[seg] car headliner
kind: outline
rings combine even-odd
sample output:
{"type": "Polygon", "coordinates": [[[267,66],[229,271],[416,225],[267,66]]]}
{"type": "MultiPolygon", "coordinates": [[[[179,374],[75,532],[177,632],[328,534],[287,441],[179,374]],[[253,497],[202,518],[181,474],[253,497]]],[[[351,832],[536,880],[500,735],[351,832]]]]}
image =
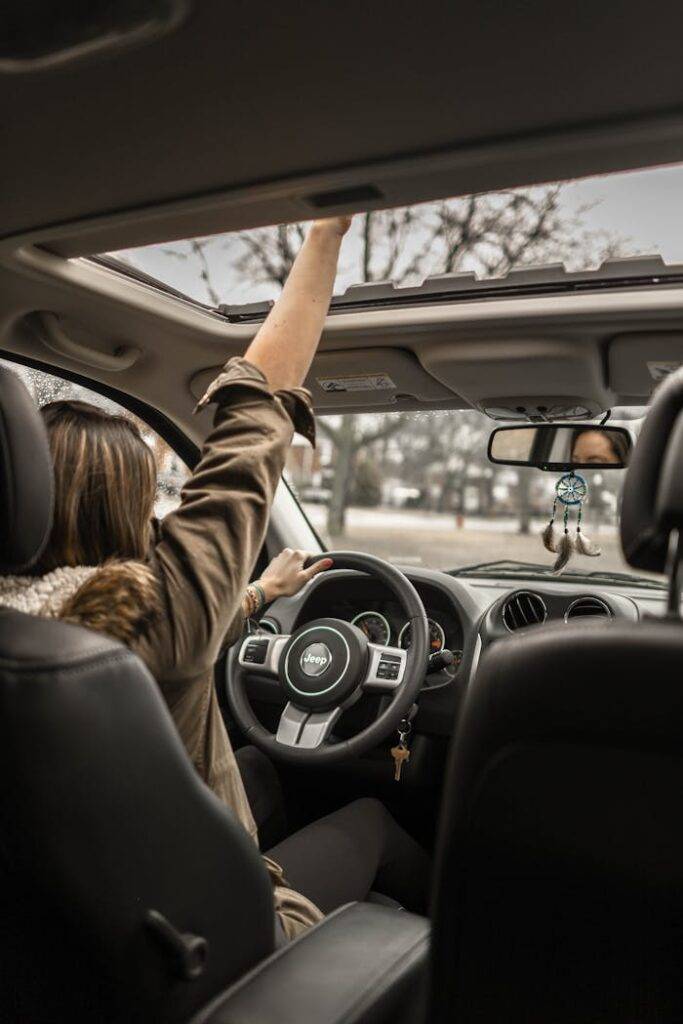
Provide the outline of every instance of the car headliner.
{"type": "MultiPolygon", "coordinates": [[[[99,215],[135,211],[122,233],[126,246],[148,233],[169,239],[168,227],[142,213],[154,205],[239,190],[243,197],[226,222],[208,204],[203,213],[192,210],[193,233],[242,226],[304,219],[320,208],[320,192],[372,185],[380,194],[373,205],[389,205],[683,158],[683,98],[679,46],[683,25],[681,6],[664,2],[650,18],[640,4],[573,5],[549,16],[547,2],[451,4],[428,0],[418,6],[392,3],[326,5],[307,0],[291,5],[228,4],[206,0],[177,29],[146,46],[50,70],[1,75],[4,137],[0,215],[3,236],[89,218],[89,236],[99,215]]],[[[87,251],[109,251],[121,246],[97,243],[87,251]]]]}

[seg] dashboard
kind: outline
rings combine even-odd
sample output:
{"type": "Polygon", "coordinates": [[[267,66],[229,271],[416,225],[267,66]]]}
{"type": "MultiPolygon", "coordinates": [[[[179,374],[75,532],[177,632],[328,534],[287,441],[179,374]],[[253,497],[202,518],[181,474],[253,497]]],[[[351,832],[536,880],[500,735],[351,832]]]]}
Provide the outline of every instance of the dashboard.
{"type": "MultiPolygon", "coordinates": [[[[414,731],[444,737],[451,736],[470,679],[474,676],[480,658],[487,648],[520,630],[539,629],[551,624],[561,629],[563,623],[593,624],[602,620],[607,627],[612,620],[637,621],[644,614],[661,615],[665,608],[665,591],[617,584],[605,590],[589,582],[548,579],[529,580],[485,577],[456,577],[434,570],[410,567],[403,570],[420,595],[430,622],[431,655],[414,731]],[[444,666],[436,655],[444,649],[455,653],[451,664],[444,666]]],[[[391,592],[379,581],[356,571],[334,569],[316,577],[298,595],[277,600],[268,611],[263,626],[285,634],[315,619],[332,617],[355,623],[376,643],[407,647],[411,643],[404,610],[391,592]]],[[[269,700],[264,683],[259,696],[269,700]]],[[[275,688],[271,694],[272,699],[279,697],[275,688]]]]}

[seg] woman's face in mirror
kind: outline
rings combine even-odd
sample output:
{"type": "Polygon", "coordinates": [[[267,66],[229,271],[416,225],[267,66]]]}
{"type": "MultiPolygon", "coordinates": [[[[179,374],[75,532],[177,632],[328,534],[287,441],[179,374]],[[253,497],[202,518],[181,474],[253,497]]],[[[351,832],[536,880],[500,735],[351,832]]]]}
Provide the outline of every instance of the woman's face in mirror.
{"type": "Polygon", "coordinates": [[[577,464],[611,464],[622,465],[622,460],[613,445],[609,433],[595,430],[584,430],[576,439],[573,447],[571,461],[577,464]]]}

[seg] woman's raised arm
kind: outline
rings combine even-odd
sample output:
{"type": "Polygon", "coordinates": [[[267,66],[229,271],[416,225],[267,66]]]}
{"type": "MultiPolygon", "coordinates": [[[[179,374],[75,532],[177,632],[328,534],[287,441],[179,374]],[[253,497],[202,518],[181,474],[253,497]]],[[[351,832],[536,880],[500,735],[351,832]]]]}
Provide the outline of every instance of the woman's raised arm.
{"type": "Polygon", "coordinates": [[[180,506],[162,521],[154,555],[165,598],[170,635],[163,636],[161,629],[150,636],[149,662],[165,657],[164,671],[154,673],[169,680],[185,678],[213,663],[230,626],[235,623],[252,569],[262,546],[275,492],[295,427],[313,440],[314,425],[308,393],[297,389],[306,375],[318,345],[332,293],[339,248],[349,220],[339,219],[314,224],[298,255],[283,292],[243,358],[231,360],[209,388],[199,407],[215,401],[217,407],[214,425],[205,442],[199,462],[183,489],[180,506]]]}
{"type": "Polygon", "coordinates": [[[350,216],[319,221],[313,224],[291,270],[282,292],[266,320],[245,353],[245,358],[261,370],[273,390],[292,388],[302,384],[309,369],[319,342],[333,289],[341,242],[351,222],[350,216]]]}

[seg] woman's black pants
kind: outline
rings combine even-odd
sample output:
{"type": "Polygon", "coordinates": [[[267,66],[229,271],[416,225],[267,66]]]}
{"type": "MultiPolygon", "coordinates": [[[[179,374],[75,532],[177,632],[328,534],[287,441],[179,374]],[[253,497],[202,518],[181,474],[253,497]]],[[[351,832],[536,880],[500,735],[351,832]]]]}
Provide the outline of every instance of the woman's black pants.
{"type": "MultiPolygon", "coordinates": [[[[303,828],[265,852],[283,868],[288,884],[312,900],[325,914],[346,903],[365,900],[372,891],[391,898],[410,911],[427,914],[431,868],[430,858],[424,850],[395,820],[380,801],[373,798],[359,799],[303,828]]],[[[264,789],[264,781],[269,774],[265,767],[268,758],[251,748],[242,748],[236,753],[246,790],[259,825],[258,808],[270,804],[264,789]]]]}

